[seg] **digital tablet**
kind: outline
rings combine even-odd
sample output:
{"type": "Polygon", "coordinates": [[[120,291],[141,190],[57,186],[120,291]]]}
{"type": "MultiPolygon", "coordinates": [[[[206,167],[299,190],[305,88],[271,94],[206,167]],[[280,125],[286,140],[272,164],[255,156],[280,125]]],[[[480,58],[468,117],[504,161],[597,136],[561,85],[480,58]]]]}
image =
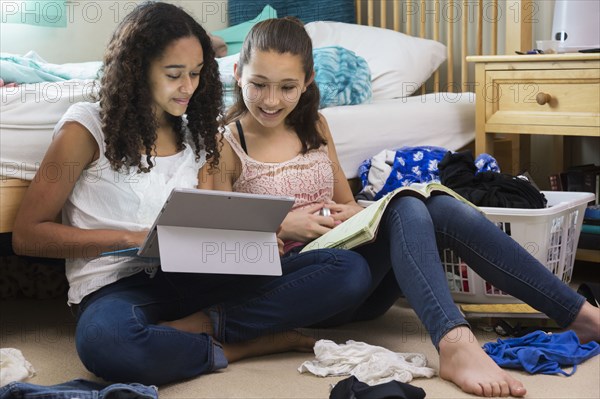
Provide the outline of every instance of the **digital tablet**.
{"type": "Polygon", "coordinates": [[[284,197],[198,189],[174,189],[156,219],[146,239],[137,254],[143,257],[160,257],[162,270],[171,272],[276,275],[281,275],[281,266],[277,244],[276,232],[294,203],[294,197],[284,197]]]}

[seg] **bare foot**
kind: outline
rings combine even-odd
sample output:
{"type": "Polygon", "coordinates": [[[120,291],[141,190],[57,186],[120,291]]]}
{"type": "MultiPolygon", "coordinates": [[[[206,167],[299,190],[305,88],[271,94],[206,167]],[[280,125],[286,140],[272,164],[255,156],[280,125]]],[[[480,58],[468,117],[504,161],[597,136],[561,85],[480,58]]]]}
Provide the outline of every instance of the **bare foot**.
{"type": "Polygon", "coordinates": [[[469,328],[465,326],[458,326],[443,337],[439,344],[440,352],[440,377],[454,383],[461,388],[464,392],[480,396],[493,397],[513,395],[520,397],[526,395],[526,390],[521,382],[513,378],[503,370],[486,354],[469,328]]]}
{"type": "Polygon", "coordinates": [[[225,356],[230,363],[246,358],[291,351],[304,352],[312,352],[315,343],[315,339],[309,336],[304,335],[296,331],[292,330],[286,332],[266,335],[247,341],[236,343],[223,344],[223,349],[225,356]]]}
{"type": "Polygon", "coordinates": [[[595,307],[586,301],[576,318],[568,328],[571,329],[576,333],[581,343],[586,343],[592,341],[600,341],[600,308],[595,307]]]}
{"type": "Polygon", "coordinates": [[[209,335],[213,335],[213,329],[211,321],[208,315],[207,315],[201,311],[192,314],[183,318],[177,320],[160,322],[157,324],[160,325],[167,326],[175,328],[182,331],[193,333],[205,333],[209,335]]]}

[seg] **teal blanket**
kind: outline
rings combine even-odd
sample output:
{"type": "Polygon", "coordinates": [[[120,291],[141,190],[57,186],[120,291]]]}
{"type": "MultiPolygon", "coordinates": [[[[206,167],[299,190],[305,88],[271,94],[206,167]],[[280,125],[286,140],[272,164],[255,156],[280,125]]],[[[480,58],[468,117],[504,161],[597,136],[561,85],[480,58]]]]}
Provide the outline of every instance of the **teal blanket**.
{"type": "Polygon", "coordinates": [[[53,82],[74,79],[94,79],[98,77],[98,72],[102,63],[98,61],[94,62],[73,63],[61,64],[52,64],[45,61],[35,51],[31,51],[23,56],[7,53],[0,53],[0,77],[7,83],[16,83],[20,84],[46,82],[53,82]]]}

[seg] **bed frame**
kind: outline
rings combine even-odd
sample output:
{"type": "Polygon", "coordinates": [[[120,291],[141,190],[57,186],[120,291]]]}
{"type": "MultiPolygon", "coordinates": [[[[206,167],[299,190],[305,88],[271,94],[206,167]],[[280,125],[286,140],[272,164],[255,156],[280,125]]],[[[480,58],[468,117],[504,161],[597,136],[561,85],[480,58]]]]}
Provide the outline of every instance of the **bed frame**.
{"type": "MultiPolygon", "coordinates": [[[[465,56],[470,55],[491,55],[507,53],[504,49],[517,50],[528,50],[532,44],[532,14],[535,9],[534,0],[355,0],[357,24],[382,27],[411,35],[443,42],[448,48],[448,59],[421,89],[421,94],[433,92],[459,92],[474,91],[474,68],[466,63],[465,56]]],[[[11,232],[17,210],[29,183],[25,180],[0,178],[0,233],[11,232]]]]}
{"type": "Polygon", "coordinates": [[[410,35],[434,40],[444,43],[447,48],[447,60],[421,89],[421,94],[436,92],[475,92],[474,67],[467,64],[466,55],[484,55],[513,54],[514,50],[529,50],[532,45],[532,23],[536,7],[533,0],[355,0],[357,23],[362,25],[375,26],[391,29],[410,35]]]}

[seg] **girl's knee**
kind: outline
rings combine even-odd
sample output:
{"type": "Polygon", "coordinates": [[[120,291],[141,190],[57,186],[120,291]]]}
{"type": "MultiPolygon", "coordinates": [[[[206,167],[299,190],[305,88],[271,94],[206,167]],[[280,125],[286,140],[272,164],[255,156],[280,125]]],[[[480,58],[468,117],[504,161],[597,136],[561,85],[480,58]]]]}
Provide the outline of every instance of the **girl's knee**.
{"type": "Polygon", "coordinates": [[[143,342],[145,335],[145,326],[132,316],[130,304],[128,313],[123,307],[111,301],[98,301],[89,305],[81,315],[77,324],[75,340],[76,349],[81,360],[85,367],[98,376],[110,381],[121,382],[133,381],[143,383],[142,379],[150,378],[145,369],[151,365],[147,355],[150,348],[145,347],[143,342]]]}
{"type": "Polygon", "coordinates": [[[386,212],[394,213],[398,215],[400,221],[413,223],[418,222],[424,222],[430,219],[429,212],[426,205],[422,199],[410,196],[403,196],[395,199],[391,201],[386,210],[386,212]]]}
{"type": "Polygon", "coordinates": [[[370,291],[372,278],[369,265],[363,256],[356,252],[348,250],[337,250],[336,256],[337,264],[339,267],[339,276],[336,276],[340,286],[343,287],[348,296],[352,298],[364,297],[370,291]]]}
{"type": "Polygon", "coordinates": [[[471,218],[474,221],[486,219],[478,210],[448,195],[437,195],[429,198],[427,202],[427,208],[433,220],[449,220],[452,218],[462,222],[463,223],[468,223],[471,218]]]}
{"type": "MultiPolygon", "coordinates": [[[[164,368],[164,362],[157,362],[162,357],[156,353],[161,348],[153,348],[151,344],[145,340],[146,334],[142,331],[137,334],[128,334],[117,328],[110,330],[99,328],[79,330],[76,337],[76,347],[80,359],[86,368],[97,376],[109,381],[125,383],[134,382],[150,385],[157,385],[172,382],[164,368]]],[[[167,361],[163,355],[162,360],[167,361]]]]}

